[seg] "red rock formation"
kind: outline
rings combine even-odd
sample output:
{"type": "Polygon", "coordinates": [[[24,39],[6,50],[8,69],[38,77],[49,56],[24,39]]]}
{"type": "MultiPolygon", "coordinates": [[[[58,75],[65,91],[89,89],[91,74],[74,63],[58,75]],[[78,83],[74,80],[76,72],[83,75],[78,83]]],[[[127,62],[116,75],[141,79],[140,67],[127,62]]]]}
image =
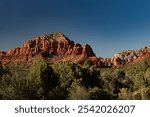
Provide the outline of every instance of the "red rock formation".
{"type": "Polygon", "coordinates": [[[91,47],[89,46],[91,45],[86,44],[83,49],[82,54],[82,56],[86,56],[87,57],[91,56],[95,56],[95,55],[91,47]]]}
{"type": "Polygon", "coordinates": [[[74,45],[73,52],[71,52],[75,55],[81,55],[83,50],[82,46],[81,45],[77,43],[77,44],[74,45]]]}
{"type": "Polygon", "coordinates": [[[146,52],[144,53],[139,57],[132,62],[134,63],[139,62],[145,59],[150,59],[150,52],[146,52]]]}
{"type": "Polygon", "coordinates": [[[121,53],[115,54],[113,58],[112,59],[112,65],[115,66],[122,66],[126,64],[130,64],[134,63],[139,62],[144,59],[146,58],[150,58],[150,46],[146,46],[148,47],[145,47],[139,50],[128,50],[121,53]]]}
{"type": "Polygon", "coordinates": [[[1,60],[3,64],[9,64],[15,62],[28,64],[32,64],[32,63],[34,59],[37,55],[40,55],[47,60],[52,63],[58,62],[61,61],[72,61],[80,63],[84,61],[85,61],[85,59],[95,56],[95,55],[92,49],[89,45],[85,45],[85,47],[82,47],[80,44],[76,43],[76,44],[72,41],[69,40],[66,36],[61,33],[53,33],[55,34],[40,36],[42,37],[37,37],[30,40],[24,44],[19,48],[12,49],[6,52],[0,52],[0,60],[1,60]]]}
{"type": "Polygon", "coordinates": [[[68,40],[70,39],[61,33],[53,33],[55,34],[40,36],[42,37],[37,37],[32,39],[28,41],[19,48],[12,49],[6,52],[0,51],[0,62],[3,64],[10,64],[15,62],[19,64],[25,64],[29,65],[32,64],[36,56],[39,55],[44,59],[51,63],[70,61],[76,62],[80,64],[83,64],[86,59],[90,59],[94,64],[94,66],[99,67],[111,67],[122,66],[129,63],[134,63],[144,59],[144,58],[149,57],[150,59],[150,46],[146,47],[136,51],[130,50],[125,51],[121,53],[115,54],[114,57],[110,58],[97,58],[91,47],[87,44],[83,47],[78,43],[73,43],[75,42],[68,40]]]}

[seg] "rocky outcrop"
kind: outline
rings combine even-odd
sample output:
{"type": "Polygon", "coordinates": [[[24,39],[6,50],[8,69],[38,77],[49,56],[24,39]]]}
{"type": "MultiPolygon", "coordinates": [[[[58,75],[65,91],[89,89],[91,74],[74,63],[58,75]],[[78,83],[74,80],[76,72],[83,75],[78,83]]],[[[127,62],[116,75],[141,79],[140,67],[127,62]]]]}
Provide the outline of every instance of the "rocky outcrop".
{"type": "Polygon", "coordinates": [[[87,44],[84,46],[78,43],[75,43],[63,34],[58,32],[48,35],[44,35],[40,37],[36,37],[28,41],[18,48],[8,50],[7,52],[0,51],[0,62],[3,64],[10,64],[15,63],[20,64],[24,64],[28,65],[32,64],[36,57],[39,56],[44,59],[51,63],[71,61],[76,63],[83,64],[86,59],[87,59],[91,60],[94,64],[95,67],[117,67],[132,63],[138,62],[144,59],[145,58],[150,58],[150,46],[147,46],[139,50],[128,50],[121,53],[119,53],[115,54],[112,58],[97,58],[91,47],[87,44]]]}
{"type": "Polygon", "coordinates": [[[0,52],[0,60],[5,64],[9,64],[15,62],[19,63],[17,64],[23,63],[28,64],[32,64],[33,61],[37,55],[39,55],[48,61],[52,63],[58,62],[61,61],[72,61],[76,62],[81,63],[86,59],[91,57],[95,57],[95,54],[90,46],[91,45],[86,45],[83,47],[79,44],[72,41],[67,37],[61,33],[58,32],[50,35],[46,35],[39,37],[34,38],[28,41],[19,48],[12,49],[7,51],[8,52],[0,52]]]}
{"type": "Polygon", "coordinates": [[[139,62],[145,59],[150,59],[150,52],[146,52],[142,54],[141,55],[141,56],[134,60],[133,63],[139,62]]]}
{"type": "Polygon", "coordinates": [[[134,63],[139,62],[144,59],[149,58],[150,58],[150,46],[145,46],[147,47],[142,48],[139,50],[127,50],[121,53],[118,53],[114,55],[111,59],[103,59],[103,64],[106,64],[103,66],[107,67],[111,67],[115,66],[113,67],[118,66],[116,67],[122,66],[126,64],[130,64],[134,63]]]}

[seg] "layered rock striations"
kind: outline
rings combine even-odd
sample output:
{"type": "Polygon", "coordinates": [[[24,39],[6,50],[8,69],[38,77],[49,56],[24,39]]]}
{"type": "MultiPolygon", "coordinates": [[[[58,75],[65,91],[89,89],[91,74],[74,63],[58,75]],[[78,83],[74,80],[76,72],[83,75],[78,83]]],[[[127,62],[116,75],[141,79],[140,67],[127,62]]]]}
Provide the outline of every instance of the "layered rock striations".
{"type": "Polygon", "coordinates": [[[149,58],[150,58],[150,46],[145,46],[147,47],[142,48],[139,50],[128,50],[121,53],[115,54],[113,58],[111,59],[112,61],[113,66],[122,66],[126,64],[128,64],[132,63],[130,64],[134,63],[139,62],[144,59],[149,58]]]}
{"type": "Polygon", "coordinates": [[[37,55],[39,55],[50,62],[53,63],[61,61],[71,61],[80,63],[83,62],[85,59],[96,56],[92,49],[89,45],[86,45],[83,47],[79,44],[69,40],[69,38],[64,35],[63,34],[58,32],[50,35],[46,35],[39,37],[34,38],[30,40],[24,44],[19,48],[12,49],[5,52],[0,51],[0,61],[4,64],[8,64],[16,62],[16,63],[21,64],[19,63],[31,64],[37,55]]]}
{"type": "Polygon", "coordinates": [[[139,62],[144,59],[146,58],[150,58],[150,46],[147,46],[139,50],[128,50],[121,53],[119,53],[115,54],[112,58],[98,58],[93,51],[93,50],[90,45],[86,44],[87,45],[83,46],[81,44],[73,42],[67,37],[63,34],[58,32],[48,35],[42,35],[44,36],[34,38],[28,41],[18,48],[11,49],[6,52],[2,51],[0,51],[0,63],[3,64],[10,64],[14,63],[21,64],[31,65],[34,61],[37,56],[39,56],[44,59],[51,63],[71,61],[76,63],[83,64],[86,59],[90,59],[94,64],[94,66],[99,67],[115,67],[122,66],[126,64],[134,63],[139,62]]]}

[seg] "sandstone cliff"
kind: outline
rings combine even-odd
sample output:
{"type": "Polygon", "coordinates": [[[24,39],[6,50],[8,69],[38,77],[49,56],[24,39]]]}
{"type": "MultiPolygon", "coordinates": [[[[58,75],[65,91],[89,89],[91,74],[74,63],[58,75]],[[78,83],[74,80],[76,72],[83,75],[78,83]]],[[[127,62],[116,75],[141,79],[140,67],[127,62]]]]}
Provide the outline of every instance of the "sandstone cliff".
{"type": "Polygon", "coordinates": [[[83,47],[79,44],[69,40],[70,39],[61,33],[58,32],[50,35],[46,35],[39,37],[34,38],[28,41],[20,47],[19,48],[11,49],[6,52],[4,52],[0,51],[0,61],[4,64],[16,63],[21,64],[21,63],[28,64],[32,64],[36,56],[39,55],[45,59],[49,62],[53,63],[61,61],[71,61],[75,62],[80,63],[84,62],[87,58],[95,57],[95,54],[89,44],[88,46],[87,44],[83,47]]]}
{"type": "Polygon", "coordinates": [[[34,61],[37,56],[39,56],[44,59],[51,63],[71,61],[76,63],[83,64],[86,59],[90,59],[96,67],[117,67],[132,63],[139,62],[144,59],[146,58],[150,58],[150,46],[147,46],[139,50],[129,50],[119,53],[115,54],[112,58],[97,58],[91,47],[87,44],[84,46],[78,43],[76,43],[72,41],[67,37],[63,34],[59,32],[48,35],[44,35],[40,37],[36,37],[28,41],[18,48],[11,49],[6,52],[0,51],[0,63],[3,64],[10,64],[15,63],[20,64],[31,65],[34,61]]]}
{"type": "Polygon", "coordinates": [[[139,50],[128,50],[121,53],[115,54],[113,58],[112,57],[112,62],[114,66],[121,66],[127,64],[139,62],[144,59],[146,58],[150,58],[150,46],[145,46],[147,47],[142,48],[139,50]]]}

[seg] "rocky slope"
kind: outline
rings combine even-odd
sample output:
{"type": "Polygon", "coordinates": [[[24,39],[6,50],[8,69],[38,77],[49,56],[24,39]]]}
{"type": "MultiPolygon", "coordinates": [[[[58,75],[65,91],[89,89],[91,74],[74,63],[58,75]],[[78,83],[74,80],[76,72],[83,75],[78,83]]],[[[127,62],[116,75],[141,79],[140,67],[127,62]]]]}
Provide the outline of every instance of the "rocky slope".
{"type": "Polygon", "coordinates": [[[147,58],[150,59],[150,46],[144,46],[146,47],[139,49],[141,50],[127,50],[123,52],[115,54],[112,58],[99,58],[98,61],[95,61],[95,65],[99,67],[118,67],[128,64],[133,64],[137,62],[139,62],[147,58]]]}
{"type": "Polygon", "coordinates": [[[130,64],[134,63],[139,62],[144,59],[149,58],[150,58],[150,46],[145,46],[147,47],[142,48],[139,50],[127,50],[121,53],[115,54],[113,58],[112,59],[114,67],[115,66],[121,66],[126,64],[130,64]]]}
{"type": "Polygon", "coordinates": [[[63,34],[58,32],[48,35],[42,35],[44,36],[34,38],[28,41],[20,47],[18,48],[10,49],[10,50],[6,52],[0,51],[0,64],[10,64],[14,63],[21,64],[31,65],[34,61],[37,56],[39,56],[44,59],[51,63],[70,61],[77,62],[75,63],[83,64],[86,59],[90,59],[94,64],[97,67],[107,67],[124,66],[122,65],[138,62],[146,58],[150,58],[150,46],[148,46],[139,50],[128,50],[121,53],[119,53],[115,54],[112,58],[97,58],[91,47],[87,43],[83,48],[81,44],[77,43],[75,43],[63,34]]]}
{"type": "Polygon", "coordinates": [[[34,38],[31,40],[30,40],[21,46],[21,47],[9,50],[6,52],[4,52],[0,51],[0,62],[4,64],[9,64],[13,63],[22,64],[22,63],[27,64],[32,64],[37,55],[39,55],[43,58],[52,63],[58,62],[61,61],[73,61],[78,63],[82,63],[88,58],[94,58],[96,57],[95,54],[90,46],[90,45],[87,44],[83,47],[79,44],[69,40],[69,38],[64,35],[63,34],[58,32],[50,35],[46,35],[39,37],[34,38]]]}

